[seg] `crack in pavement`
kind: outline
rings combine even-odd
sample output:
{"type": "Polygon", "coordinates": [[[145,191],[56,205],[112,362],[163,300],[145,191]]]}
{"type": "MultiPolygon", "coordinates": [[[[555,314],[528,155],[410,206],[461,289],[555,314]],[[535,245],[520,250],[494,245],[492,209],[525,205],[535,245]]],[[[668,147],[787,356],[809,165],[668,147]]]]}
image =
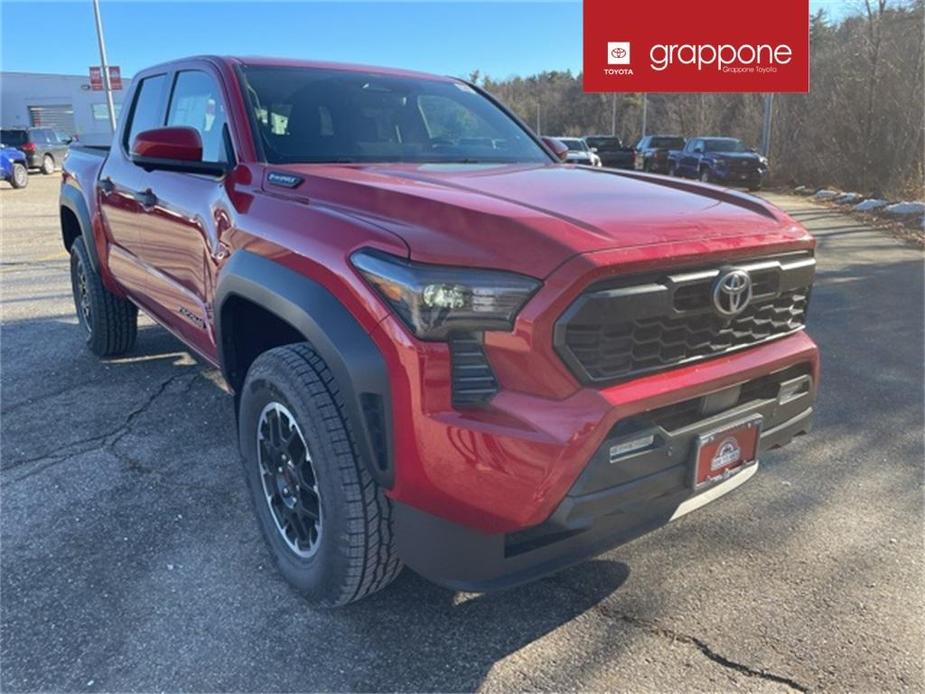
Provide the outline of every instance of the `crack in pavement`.
{"type": "MultiPolygon", "coordinates": [[[[46,454],[17,462],[1,471],[6,473],[26,465],[43,461],[47,462],[7,482],[14,483],[30,478],[54,465],[96,448],[98,444],[103,443],[102,450],[107,450],[122,462],[128,462],[112,448],[129,433],[133,422],[151,406],[175,382],[183,378],[189,377],[189,374],[183,373],[173,375],[161,383],[149,397],[140,405],[127,414],[122,423],[110,431],[70,443],[65,452],[50,454],[46,454]]],[[[189,381],[184,392],[188,392],[198,375],[196,372],[189,381]]]]}
{"type": "MultiPolygon", "coordinates": [[[[733,670],[747,676],[783,684],[799,692],[810,692],[809,687],[788,676],[776,674],[763,668],[755,667],[733,660],[717,651],[701,638],[672,630],[654,621],[619,612],[599,602],[591,607],[610,620],[616,620],[641,629],[651,634],[695,647],[702,655],[725,668],[733,670]]],[[[555,578],[553,582],[576,595],[587,598],[582,592],[555,578]]]]}

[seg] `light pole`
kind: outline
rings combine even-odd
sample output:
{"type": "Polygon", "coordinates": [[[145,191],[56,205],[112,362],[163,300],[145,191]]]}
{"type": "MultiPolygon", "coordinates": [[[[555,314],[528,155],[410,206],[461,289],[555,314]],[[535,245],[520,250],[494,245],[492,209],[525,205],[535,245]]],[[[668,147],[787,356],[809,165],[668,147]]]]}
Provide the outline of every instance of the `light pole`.
{"type": "Polygon", "coordinates": [[[92,0],[94,10],[96,29],[100,54],[101,68],[104,88],[106,95],[109,119],[112,131],[115,132],[116,126],[116,117],[109,72],[109,68],[106,53],[104,37],[99,5],[99,0],[92,0]]]}
{"type": "Polygon", "coordinates": [[[771,133],[771,129],[773,113],[773,93],[768,93],[765,98],[763,120],[762,131],[761,152],[765,157],[769,156],[771,133]]]}
{"type": "Polygon", "coordinates": [[[647,93],[642,93],[642,116],[641,137],[645,137],[647,133],[647,93]]]}
{"type": "Polygon", "coordinates": [[[612,95],[612,99],[611,126],[611,136],[614,136],[616,131],[616,113],[617,109],[616,104],[616,94],[615,91],[612,95]]]}

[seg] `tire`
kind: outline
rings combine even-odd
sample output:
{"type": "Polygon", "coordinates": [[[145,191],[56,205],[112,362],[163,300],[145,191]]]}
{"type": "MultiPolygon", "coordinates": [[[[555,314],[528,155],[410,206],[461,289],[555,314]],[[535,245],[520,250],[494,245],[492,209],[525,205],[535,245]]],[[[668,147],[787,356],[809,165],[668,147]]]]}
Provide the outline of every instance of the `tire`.
{"type": "Polygon", "coordinates": [[[79,236],[71,246],[71,270],[72,290],[79,323],[84,332],[87,346],[96,355],[102,357],[126,353],[134,344],[137,333],[137,309],[134,304],[109,292],[103,285],[100,277],[93,268],[83,237],[79,236]]]}
{"type": "Polygon", "coordinates": [[[43,174],[50,175],[55,172],[55,163],[54,158],[50,155],[46,154],[43,159],[41,170],[43,174]]]}
{"type": "Polygon", "coordinates": [[[239,415],[239,442],[248,484],[261,532],[276,565],[285,579],[311,603],[327,608],[354,602],[387,586],[401,571],[393,534],[391,504],[357,456],[339,388],[328,366],[306,342],[272,349],[258,356],[248,371],[241,393],[239,415]],[[282,446],[275,443],[273,431],[288,432],[290,442],[282,446]]]}
{"type": "Polygon", "coordinates": [[[12,171],[9,179],[12,187],[18,189],[25,188],[28,184],[28,172],[24,164],[15,161],[12,166],[12,171]]]}
{"type": "Polygon", "coordinates": [[[709,169],[705,168],[700,170],[699,181],[706,183],[710,183],[712,179],[710,173],[709,169]]]}
{"type": "Polygon", "coordinates": [[[760,191],[761,187],[762,187],[760,183],[756,184],[751,184],[747,186],[747,189],[752,192],[760,191]]]}

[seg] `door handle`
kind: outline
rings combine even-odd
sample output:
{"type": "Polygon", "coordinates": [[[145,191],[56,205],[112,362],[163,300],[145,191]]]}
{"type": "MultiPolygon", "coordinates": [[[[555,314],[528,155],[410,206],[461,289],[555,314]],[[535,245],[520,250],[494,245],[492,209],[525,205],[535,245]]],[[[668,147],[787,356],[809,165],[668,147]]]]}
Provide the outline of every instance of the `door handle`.
{"type": "Polygon", "coordinates": [[[157,205],[159,199],[150,188],[143,191],[135,191],[134,196],[135,200],[139,202],[144,208],[149,209],[157,205]]]}
{"type": "Polygon", "coordinates": [[[110,176],[99,180],[99,187],[101,191],[105,194],[111,193],[114,189],[114,185],[110,176]]]}

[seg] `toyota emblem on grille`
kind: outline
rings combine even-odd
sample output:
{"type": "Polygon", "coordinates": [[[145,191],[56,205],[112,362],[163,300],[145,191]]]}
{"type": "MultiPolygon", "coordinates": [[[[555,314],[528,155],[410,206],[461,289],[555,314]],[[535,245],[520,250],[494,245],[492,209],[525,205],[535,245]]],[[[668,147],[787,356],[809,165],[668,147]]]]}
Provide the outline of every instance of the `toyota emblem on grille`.
{"type": "Polygon", "coordinates": [[[750,275],[743,269],[732,269],[720,274],[715,281],[712,293],[714,307],[720,315],[731,317],[737,315],[746,308],[752,298],[752,284],[750,275]]]}

